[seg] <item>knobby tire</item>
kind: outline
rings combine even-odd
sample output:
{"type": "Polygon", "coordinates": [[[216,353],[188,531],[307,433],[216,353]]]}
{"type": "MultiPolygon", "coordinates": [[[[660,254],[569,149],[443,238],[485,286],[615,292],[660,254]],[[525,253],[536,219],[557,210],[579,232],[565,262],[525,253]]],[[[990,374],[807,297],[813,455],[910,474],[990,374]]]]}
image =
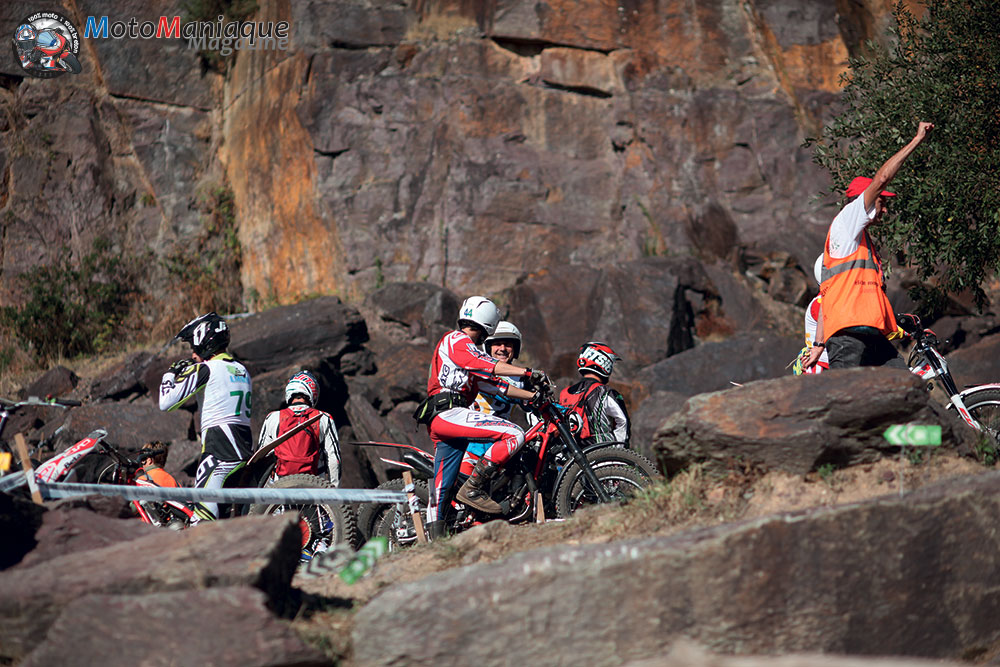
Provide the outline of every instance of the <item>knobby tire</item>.
{"type": "MultiPolygon", "coordinates": [[[[311,549],[316,541],[328,533],[330,545],[345,544],[354,549],[358,548],[358,532],[354,512],[347,503],[323,503],[312,505],[292,505],[259,503],[251,505],[249,513],[253,515],[276,514],[292,511],[299,511],[304,536],[308,534],[308,542],[302,547],[311,549]],[[323,530],[326,518],[332,523],[328,532],[323,530]]],[[[312,488],[317,489],[334,487],[328,480],[318,476],[306,474],[297,474],[281,477],[263,488],[312,488]]]]}
{"type": "MultiPolygon", "coordinates": [[[[622,465],[604,465],[596,467],[594,471],[601,485],[613,501],[627,500],[647,487],[652,483],[652,479],[643,475],[634,467],[622,465]]],[[[567,518],[583,505],[597,504],[599,502],[596,494],[588,488],[582,469],[574,463],[562,480],[556,492],[556,518],[567,518]]]]}

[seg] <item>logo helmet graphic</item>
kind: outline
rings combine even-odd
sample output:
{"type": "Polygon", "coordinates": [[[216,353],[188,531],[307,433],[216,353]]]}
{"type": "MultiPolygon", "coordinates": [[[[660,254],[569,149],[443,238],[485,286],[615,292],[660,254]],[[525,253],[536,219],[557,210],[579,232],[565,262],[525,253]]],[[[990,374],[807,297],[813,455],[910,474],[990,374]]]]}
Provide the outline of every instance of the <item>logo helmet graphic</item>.
{"type": "Polygon", "coordinates": [[[26,74],[36,78],[54,78],[67,73],[78,74],[83,70],[78,58],[80,47],[80,40],[76,28],[68,18],[55,12],[38,12],[22,19],[12,37],[12,50],[14,57],[26,74]]]}

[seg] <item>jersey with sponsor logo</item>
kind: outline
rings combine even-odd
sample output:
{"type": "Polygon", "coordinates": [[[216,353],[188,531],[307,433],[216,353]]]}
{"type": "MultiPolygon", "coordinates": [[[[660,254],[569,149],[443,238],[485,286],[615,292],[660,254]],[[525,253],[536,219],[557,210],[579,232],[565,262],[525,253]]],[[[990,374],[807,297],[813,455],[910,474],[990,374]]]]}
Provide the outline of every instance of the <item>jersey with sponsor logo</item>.
{"type": "Polygon", "coordinates": [[[232,425],[249,427],[252,401],[250,375],[244,366],[227,353],[221,353],[208,360],[189,366],[176,375],[171,371],[166,372],[161,380],[159,405],[161,410],[167,411],[177,409],[193,396],[197,397],[200,410],[200,424],[203,440],[207,430],[215,426],[232,425]]]}
{"type": "Polygon", "coordinates": [[[430,366],[427,389],[429,397],[444,391],[460,394],[468,405],[472,404],[477,394],[505,394],[509,384],[491,373],[499,361],[479,349],[468,335],[461,331],[452,331],[444,336],[436,347],[430,366]]]}

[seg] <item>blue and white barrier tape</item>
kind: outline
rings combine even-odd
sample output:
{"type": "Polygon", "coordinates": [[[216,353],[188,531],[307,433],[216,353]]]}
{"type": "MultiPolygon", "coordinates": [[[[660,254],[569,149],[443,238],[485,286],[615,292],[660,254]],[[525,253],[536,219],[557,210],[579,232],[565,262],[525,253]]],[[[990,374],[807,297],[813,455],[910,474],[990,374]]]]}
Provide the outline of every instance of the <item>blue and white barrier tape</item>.
{"type": "Polygon", "coordinates": [[[213,489],[191,488],[144,487],[117,485],[70,483],[40,483],[39,487],[44,498],[53,499],[95,494],[122,497],[128,500],[156,501],[204,502],[245,504],[258,503],[303,505],[336,502],[367,502],[394,503],[406,501],[406,494],[398,491],[362,489],[340,489],[336,488],[322,489],[296,488],[283,489],[265,488],[231,488],[213,489]]]}

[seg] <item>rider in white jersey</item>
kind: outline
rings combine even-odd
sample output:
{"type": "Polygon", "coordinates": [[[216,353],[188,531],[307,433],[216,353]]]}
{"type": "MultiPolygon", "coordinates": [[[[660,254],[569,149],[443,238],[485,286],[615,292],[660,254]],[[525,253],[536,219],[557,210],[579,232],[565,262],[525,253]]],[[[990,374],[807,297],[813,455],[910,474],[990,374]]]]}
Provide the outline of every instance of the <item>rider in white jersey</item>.
{"type": "MultiPolygon", "coordinates": [[[[201,414],[202,456],[196,473],[195,486],[199,488],[221,488],[228,477],[241,467],[252,451],[250,416],[252,397],[251,378],[246,368],[226,351],[230,338],[229,330],[224,320],[214,312],[189,322],[176,337],[192,345],[192,359],[175,362],[164,375],[161,382],[159,404],[161,411],[175,410],[193,396],[197,397],[201,414]]],[[[200,518],[214,519],[219,517],[218,503],[203,503],[196,509],[200,518]]]]}

